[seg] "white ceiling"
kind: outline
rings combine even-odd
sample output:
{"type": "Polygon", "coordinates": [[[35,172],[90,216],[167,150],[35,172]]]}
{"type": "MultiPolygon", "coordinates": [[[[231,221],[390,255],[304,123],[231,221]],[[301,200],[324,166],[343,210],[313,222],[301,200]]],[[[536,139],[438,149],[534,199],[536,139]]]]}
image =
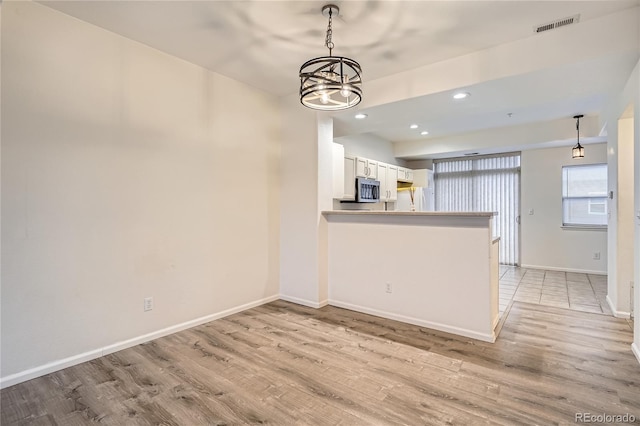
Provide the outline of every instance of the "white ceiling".
{"type": "MultiPolygon", "coordinates": [[[[326,1],[89,1],[39,1],[45,5],[278,96],[297,93],[299,81],[297,73],[301,64],[310,58],[327,54],[324,42],[327,21],[320,11],[326,1]]],[[[564,17],[580,14],[580,23],[639,5],[639,0],[577,1],[369,1],[335,1],[341,9],[339,18],[334,20],[334,54],[352,57],[362,64],[364,84],[369,81],[532,36],[534,27],[564,17]]],[[[457,132],[563,118],[576,113],[598,114],[605,100],[605,94],[625,81],[638,58],[636,54],[592,59],[589,63],[568,65],[550,75],[531,74],[488,82],[467,88],[473,95],[464,102],[450,103],[450,93],[441,93],[368,109],[369,119],[356,122],[351,111],[336,115],[336,126],[343,133],[371,133],[391,141],[405,141],[420,138],[419,134],[408,129],[408,122],[414,122],[429,130],[430,135],[442,136],[457,132]]]]}

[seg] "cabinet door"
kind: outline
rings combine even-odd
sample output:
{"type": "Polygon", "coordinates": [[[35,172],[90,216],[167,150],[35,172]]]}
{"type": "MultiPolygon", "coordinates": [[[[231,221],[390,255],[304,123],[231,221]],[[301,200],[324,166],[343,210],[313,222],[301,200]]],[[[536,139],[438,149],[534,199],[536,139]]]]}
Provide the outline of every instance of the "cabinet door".
{"type": "Polygon", "coordinates": [[[356,167],[356,158],[349,155],[344,155],[344,194],[342,199],[347,200],[355,200],[355,189],[356,167]]]}
{"type": "Polygon", "coordinates": [[[387,173],[386,182],[389,195],[387,201],[397,201],[397,188],[398,174],[398,170],[397,166],[389,165],[387,169],[387,173]]]}
{"type": "Polygon", "coordinates": [[[407,169],[405,173],[406,181],[410,182],[408,183],[413,183],[414,178],[413,175],[413,170],[407,169]]]}
{"type": "Polygon", "coordinates": [[[402,167],[398,167],[398,181],[408,183],[412,183],[413,181],[413,171],[409,169],[402,167]]]}
{"type": "Polygon", "coordinates": [[[388,176],[387,174],[389,165],[385,163],[377,163],[377,173],[378,179],[380,183],[380,201],[383,202],[388,200],[389,196],[389,190],[387,178],[388,176]]]}
{"type": "Polygon", "coordinates": [[[365,158],[360,157],[356,157],[355,160],[355,176],[360,177],[368,177],[368,160],[365,158]]]}
{"type": "Polygon", "coordinates": [[[374,179],[374,180],[378,179],[378,163],[377,161],[367,160],[367,177],[370,179],[374,179]]]}

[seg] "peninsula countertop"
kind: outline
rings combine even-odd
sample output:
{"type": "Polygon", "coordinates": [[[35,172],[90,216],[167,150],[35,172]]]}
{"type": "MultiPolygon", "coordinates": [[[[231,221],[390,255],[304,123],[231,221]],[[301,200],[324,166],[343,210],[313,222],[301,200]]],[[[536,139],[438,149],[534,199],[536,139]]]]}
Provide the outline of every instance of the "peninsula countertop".
{"type": "Polygon", "coordinates": [[[322,214],[326,216],[338,215],[385,216],[411,216],[460,217],[492,217],[497,215],[497,212],[444,212],[440,211],[436,212],[429,212],[393,211],[371,210],[332,210],[330,211],[323,211],[322,214]]]}

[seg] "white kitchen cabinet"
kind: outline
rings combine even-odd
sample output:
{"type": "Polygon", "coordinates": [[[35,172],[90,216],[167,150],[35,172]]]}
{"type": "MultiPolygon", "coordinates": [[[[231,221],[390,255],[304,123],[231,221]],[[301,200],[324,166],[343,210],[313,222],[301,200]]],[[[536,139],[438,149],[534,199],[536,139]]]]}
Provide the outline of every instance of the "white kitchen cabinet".
{"type": "Polygon", "coordinates": [[[343,200],[355,200],[355,189],[356,167],[356,157],[349,155],[344,155],[344,175],[343,200]]]}
{"type": "Polygon", "coordinates": [[[387,201],[397,201],[397,191],[398,171],[398,167],[393,165],[389,165],[387,171],[387,177],[386,181],[387,185],[387,188],[389,192],[388,199],[387,201]]]}
{"type": "Polygon", "coordinates": [[[363,177],[371,179],[377,179],[378,175],[377,176],[377,171],[378,161],[371,160],[361,157],[356,157],[356,177],[363,177]]]}
{"type": "Polygon", "coordinates": [[[408,182],[413,183],[414,179],[414,174],[413,170],[409,169],[406,169],[405,171],[406,179],[408,182]]]}
{"type": "Polygon", "coordinates": [[[398,181],[401,182],[409,183],[413,183],[413,170],[408,169],[403,167],[398,167],[398,181]]]}
{"type": "Polygon", "coordinates": [[[384,163],[378,163],[377,170],[377,175],[380,182],[380,201],[382,202],[397,201],[397,166],[384,163]]]}
{"type": "Polygon", "coordinates": [[[378,179],[377,179],[380,183],[380,188],[379,186],[380,193],[379,197],[381,202],[385,202],[388,200],[387,173],[389,164],[379,162],[377,166],[377,173],[378,179]]]}

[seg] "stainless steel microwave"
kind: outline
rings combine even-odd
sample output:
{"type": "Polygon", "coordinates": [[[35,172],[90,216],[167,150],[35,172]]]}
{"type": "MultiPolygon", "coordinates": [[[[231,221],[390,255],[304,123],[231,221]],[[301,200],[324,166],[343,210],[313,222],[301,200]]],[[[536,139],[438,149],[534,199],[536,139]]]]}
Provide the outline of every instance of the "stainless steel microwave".
{"type": "Polygon", "coordinates": [[[380,182],[376,180],[369,179],[360,177],[356,177],[356,202],[366,203],[365,202],[375,203],[380,201],[380,182]]]}

